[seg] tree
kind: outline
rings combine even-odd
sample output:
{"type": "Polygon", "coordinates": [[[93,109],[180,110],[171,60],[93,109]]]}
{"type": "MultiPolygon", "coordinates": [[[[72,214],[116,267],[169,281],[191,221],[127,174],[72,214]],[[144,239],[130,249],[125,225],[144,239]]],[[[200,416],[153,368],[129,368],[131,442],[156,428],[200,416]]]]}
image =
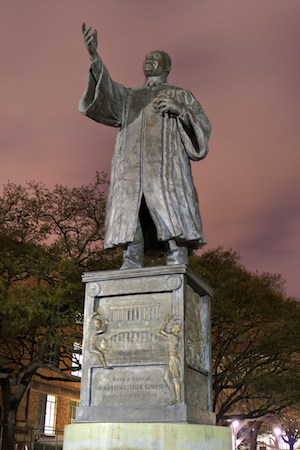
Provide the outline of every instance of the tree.
{"type": "Polygon", "coordinates": [[[300,438],[300,409],[289,409],[289,410],[278,416],[269,417],[264,423],[262,427],[260,432],[260,436],[266,436],[270,437],[273,435],[274,437],[270,438],[274,441],[274,445],[268,446],[268,448],[277,448],[280,439],[282,439],[285,443],[289,445],[289,449],[293,450],[300,447],[300,442],[296,448],[295,445],[300,438]],[[275,429],[279,430],[275,438],[275,429]]]}
{"type": "Polygon", "coordinates": [[[300,412],[298,409],[297,415],[292,413],[288,414],[284,414],[280,419],[278,424],[282,431],[281,437],[283,441],[289,445],[290,450],[294,450],[294,446],[299,439],[300,441],[300,420],[299,416],[300,412]]]}
{"type": "Polygon", "coordinates": [[[116,267],[116,261],[119,262],[119,253],[104,253],[102,246],[104,228],[105,194],[102,187],[106,182],[104,177],[97,174],[94,184],[71,189],[58,185],[50,192],[43,184],[33,182],[23,186],[8,183],[0,200],[0,379],[4,410],[4,449],[13,449],[13,432],[18,406],[33,375],[49,379],[74,381],[78,379],[70,375],[74,342],[80,342],[82,334],[82,310],[83,292],[81,280],[82,271],[116,267]],[[54,348],[59,349],[61,362],[60,367],[55,367],[49,360],[49,351],[54,348]],[[44,368],[51,369],[51,376],[45,375],[44,368]]]}
{"type": "Polygon", "coordinates": [[[204,278],[213,288],[215,293],[212,302],[212,338],[213,360],[213,403],[219,425],[232,418],[249,419],[258,418],[267,414],[275,415],[286,408],[300,403],[299,381],[300,377],[300,302],[285,296],[283,281],[279,275],[251,273],[241,264],[239,255],[232,250],[226,251],[220,248],[205,253],[200,257],[194,256],[190,258],[190,266],[204,278]]]}

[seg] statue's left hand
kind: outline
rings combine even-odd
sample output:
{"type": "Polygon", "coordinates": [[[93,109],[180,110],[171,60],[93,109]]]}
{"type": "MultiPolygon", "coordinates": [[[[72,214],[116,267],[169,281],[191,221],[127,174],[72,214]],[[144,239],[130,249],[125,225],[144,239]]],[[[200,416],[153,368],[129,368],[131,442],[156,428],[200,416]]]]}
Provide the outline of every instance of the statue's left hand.
{"type": "Polygon", "coordinates": [[[175,115],[179,115],[183,112],[183,108],[182,105],[173,98],[167,94],[162,93],[157,96],[157,97],[153,102],[157,110],[158,111],[163,113],[168,112],[175,115]]]}

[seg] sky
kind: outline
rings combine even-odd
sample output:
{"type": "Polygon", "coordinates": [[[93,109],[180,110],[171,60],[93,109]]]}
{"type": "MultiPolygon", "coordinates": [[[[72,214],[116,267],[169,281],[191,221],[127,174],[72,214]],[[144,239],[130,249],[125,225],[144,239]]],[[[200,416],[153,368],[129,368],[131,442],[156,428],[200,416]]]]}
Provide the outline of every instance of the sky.
{"type": "Polygon", "coordinates": [[[91,183],[97,170],[108,173],[117,130],[97,123],[78,113],[78,102],[85,89],[89,60],[81,32],[82,21],[98,30],[98,51],[114,80],[128,87],[139,86],[144,83],[142,64],[146,53],[158,49],[165,50],[172,58],[171,84],[189,89],[201,104],[212,125],[209,154],[203,161],[191,163],[208,249],[221,245],[226,249],[231,248],[241,254],[241,262],[251,271],[280,273],[286,281],[287,294],[300,298],[300,173],[300,95],[299,91],[300,69],[300,0],[107,0],[1,0],[0,5],[0,188],[9,181],[19,184],[34,180],[43,182],[51,190],[56,184],[77,187],[91,183]]]}

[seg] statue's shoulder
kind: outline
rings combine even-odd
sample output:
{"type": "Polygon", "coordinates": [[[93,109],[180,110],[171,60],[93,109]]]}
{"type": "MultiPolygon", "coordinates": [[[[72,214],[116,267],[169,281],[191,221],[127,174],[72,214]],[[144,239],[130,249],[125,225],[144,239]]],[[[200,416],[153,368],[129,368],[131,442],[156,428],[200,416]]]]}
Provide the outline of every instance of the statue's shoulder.
{"type": "Polygon", "coordinates": [[[145,85],[144,85],[137,87],[132,87],[127,89],[130,90],[132,92],[138,91],[145,90],[147,89],[145,85]]]}
{"type": "Polygon", "coordinates": [[[170,89],[172,89],[182,91],[183,89],[177,86],[176,86],[166,83],[165,85],[170,89]]]}

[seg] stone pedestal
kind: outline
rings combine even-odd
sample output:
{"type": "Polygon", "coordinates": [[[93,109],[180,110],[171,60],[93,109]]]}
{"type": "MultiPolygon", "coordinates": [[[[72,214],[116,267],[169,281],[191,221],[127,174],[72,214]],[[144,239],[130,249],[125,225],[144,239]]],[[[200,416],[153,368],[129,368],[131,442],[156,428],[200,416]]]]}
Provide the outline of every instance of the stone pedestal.
{"type": "Polygon", "coordinates": [[[186,424],[148,423],[94,423],[90,424],[73,424],[65,427],[63,450],[176,450],[230,450],[232,449],[230,428],[205,425],[186,424]]]}
{"type": "Polygon", "coordinates": [[[152,422],[192,423],[211,425],[215,425],[215,416],[212,411],[211,396],[212,383],[211,368],[210,298],[213,293],[211,287],[185,265],[176,265],[132,270],[91,272],[83,275],[83,280],[86,284],[83,348],[83,372],[82,376],[80,405],[77,409],[75,423],[152,422]]]}

